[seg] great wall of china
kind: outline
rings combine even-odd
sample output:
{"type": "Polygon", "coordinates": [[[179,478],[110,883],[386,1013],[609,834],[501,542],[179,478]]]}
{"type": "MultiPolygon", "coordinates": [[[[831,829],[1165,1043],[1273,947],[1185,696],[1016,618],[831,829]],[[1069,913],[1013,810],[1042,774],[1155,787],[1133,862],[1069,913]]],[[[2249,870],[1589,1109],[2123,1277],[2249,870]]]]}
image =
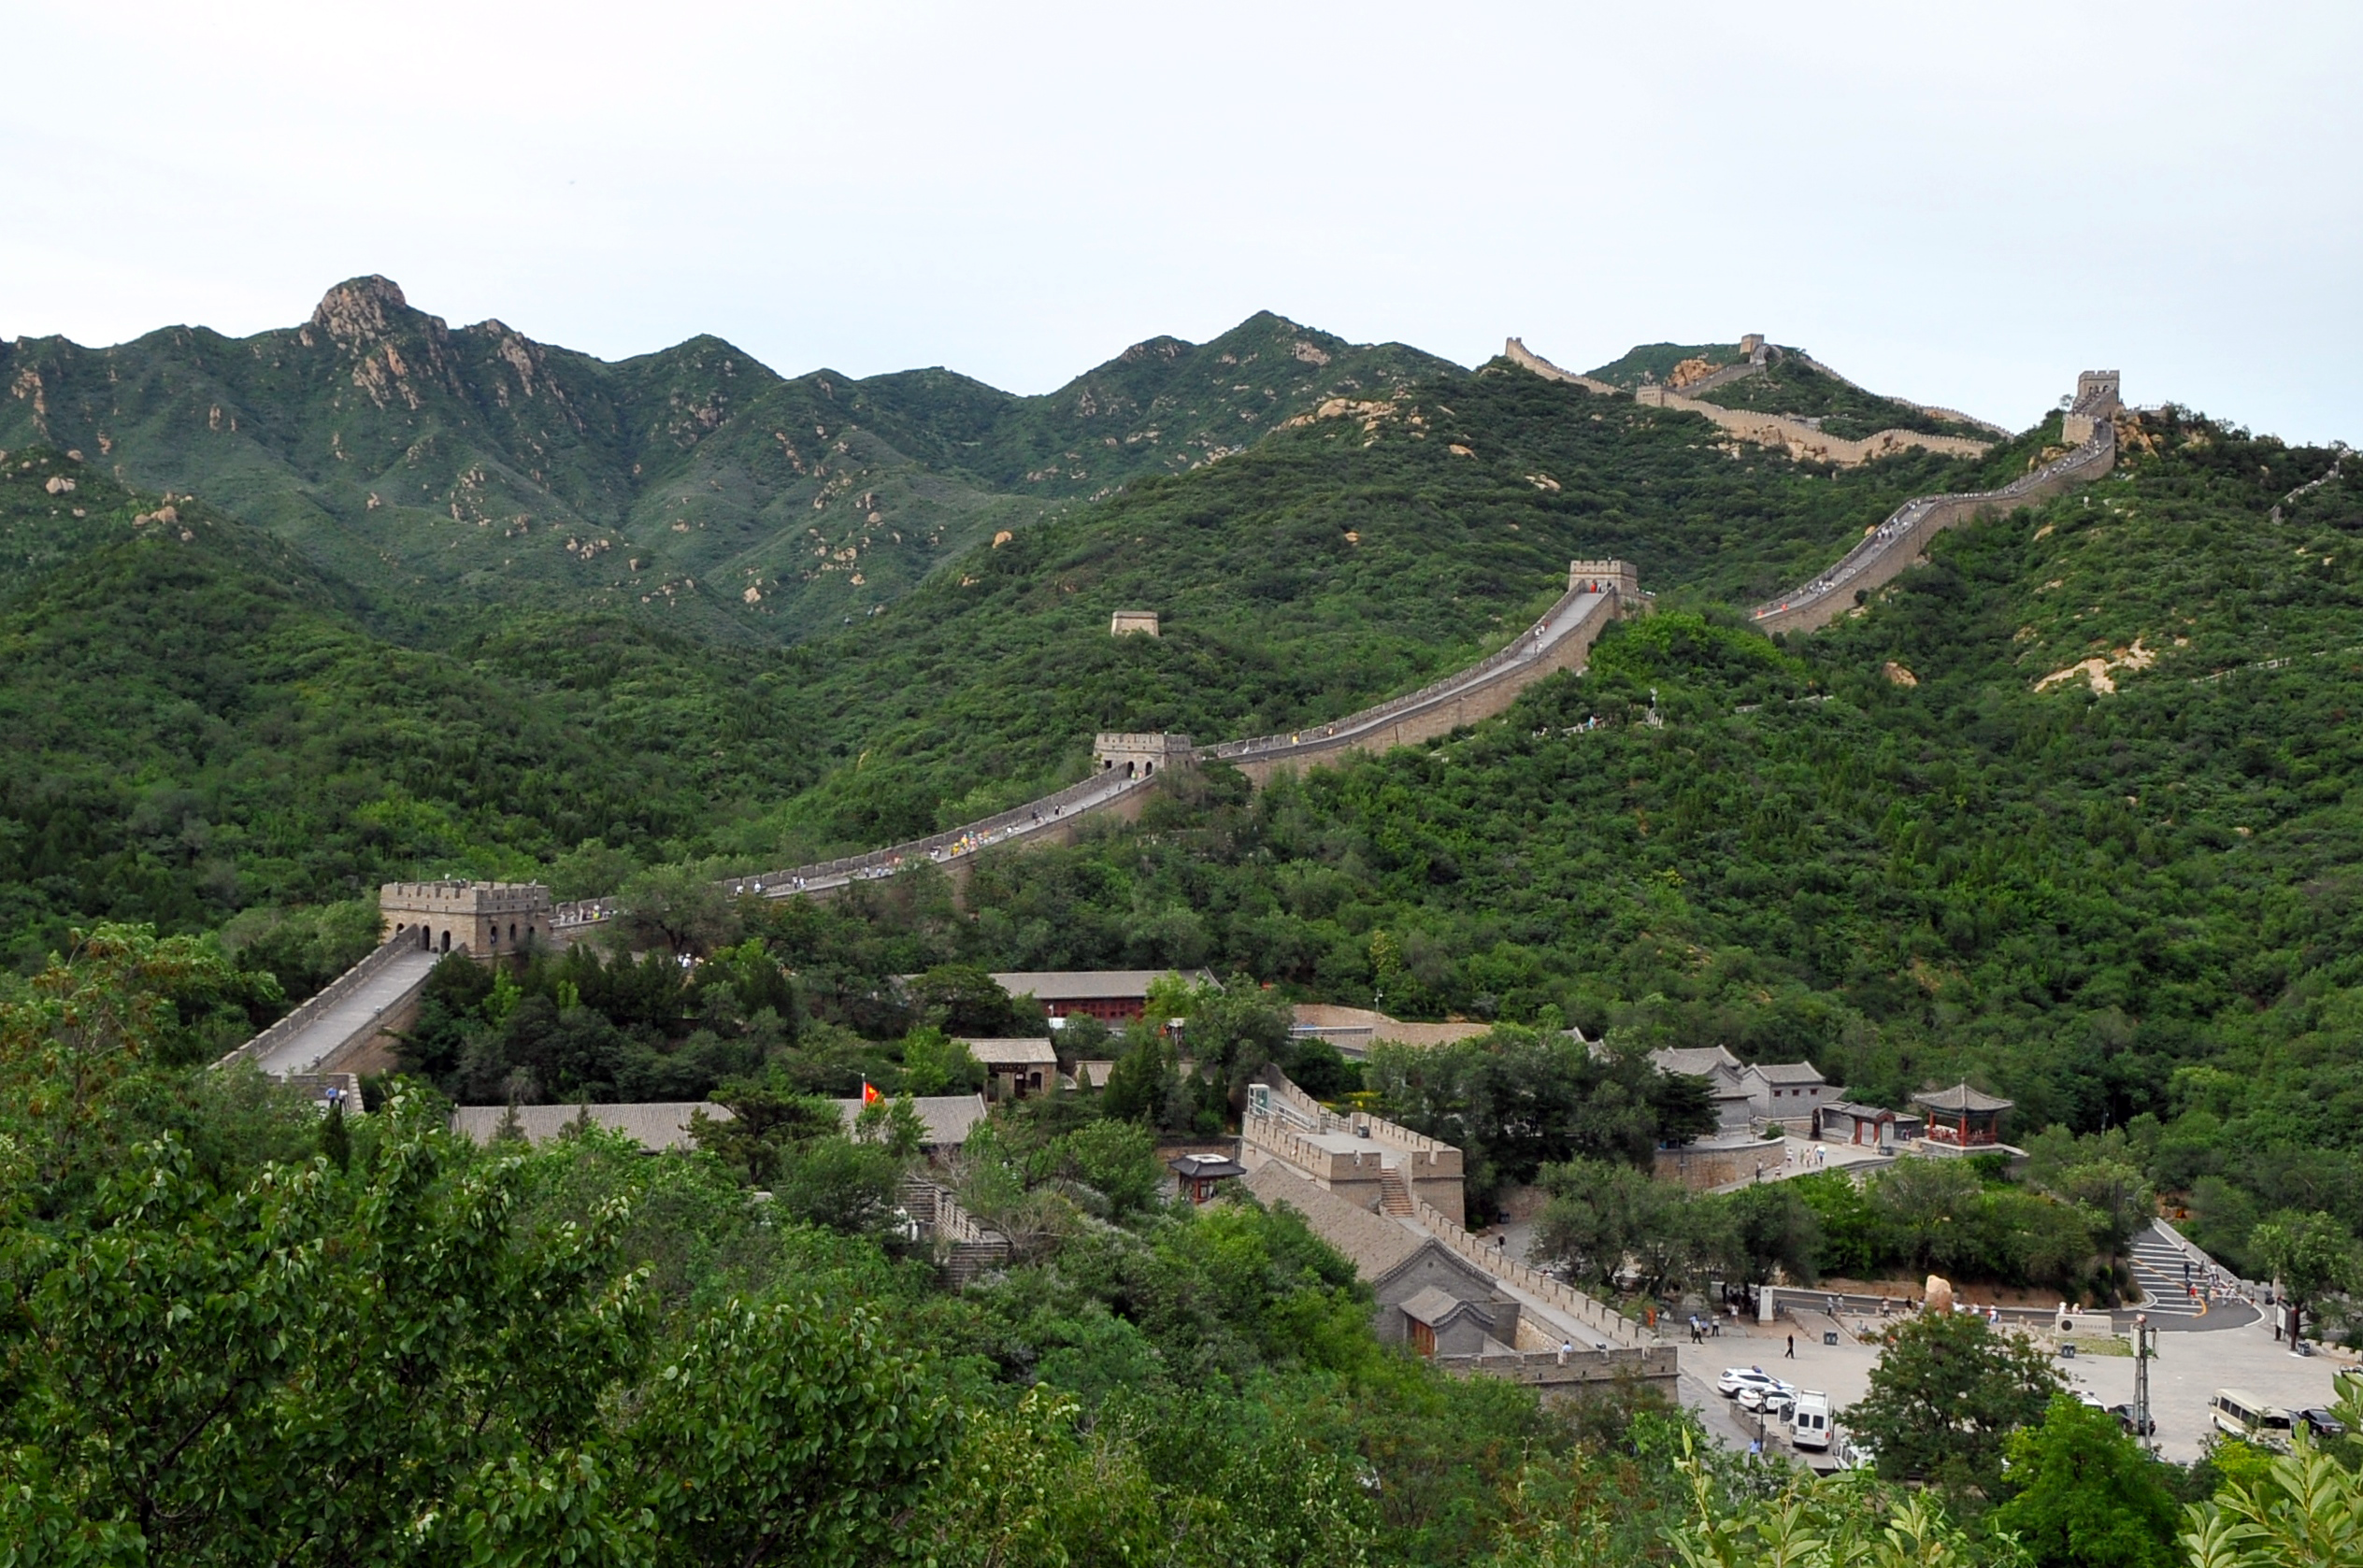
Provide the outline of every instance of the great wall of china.
{"type": "MultiPolygon", "coordinates": [[[[1428,741],[1504,712],[1527,687],[1555,672],[1582,670],[1590,649],[1611,620],[1648,608],[1632,565],[1618,560],[1571,562],[1567,591],[1525,632],[1487,658],[1426,687],[1324,725],[1200,748],[1185,735],[1104,734],[1095,739],[1096,772],[1079,782],[1000,813],[928,837],[809,864],[727,878],[722,885],[735,897],[821,897],[927,863],[961,880],[984,848],[1073,842],[1085,821],[1137,820],[1159,775],[1213,761],[1239,769],[1259,789],[1281,772],[1428,741]]],[[[219,1063],[251,1061],[277,1077],[316,1078],[358,1071],[385,1061],[393,1038],[413,1019],[426,976],[442,953],[456,950],[488,958],[523,939],[566,945],[594,932],[619,913],[613,898],[551,904],[547,891],[526,885],[443,882],[391,885],[380,896],[388,940],[375,953],[219,1063]]],[[[1961,522],[2014,509],[2109,472],[2115,459],[2116,372],[2085,372],[2062,428],[2074,449],[1999,490],[1908,500],[1819,578],[1755,608],[1753,623],[1766,634],[1812,631],[1838,618],[1921,557],[1933,535],[1961,522]]],[[[1504,356],[1540,376],[1604,396],[1625,395],[1616,387],[1553,366],[1511,337],[1504,356]]],[[[1674,396],[1651,405],[1700,414],[1741,435],[1720,416],[1763,419],[1674,396]]],[[[1789,434],[1758,424],[1746,438],[1799,454],[1789,434]]],[[[1980,454],[1985,444],[1899,432],[1883,432],[1920,446],[1951,441],[1980,454]]]]}

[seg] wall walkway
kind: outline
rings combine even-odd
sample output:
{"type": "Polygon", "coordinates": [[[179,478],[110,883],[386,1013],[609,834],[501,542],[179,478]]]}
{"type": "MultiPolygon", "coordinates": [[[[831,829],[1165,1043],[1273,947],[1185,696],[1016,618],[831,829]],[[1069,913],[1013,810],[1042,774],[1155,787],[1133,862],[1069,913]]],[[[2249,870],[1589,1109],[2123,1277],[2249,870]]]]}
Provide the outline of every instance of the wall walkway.
{"type": "Polygon", "coordinates": [[[217,1065],[250,1060],[267,1074],[282,1078],[337,1071],[382,1033],[406,1026],[428,976],[440,955],[420,948],[409,932],[387,942],[286,1017],[223,1058],[217,1065]]]}
{"type": "Polygon", "coordinates": [[[1867,595],[1894,577],[1924,554],[1928,541],[1943,530],[1979,518],[2003,514],[2109,473],[2115,460],[2114,425],[2102,418],[2086,443],[2010,484],[1990,492],[1916,497],[1906,502],[1821,577],[1782,596],[1754,607],[1753,624],[1765,633],[1815,630],[1854,608],[1857,592],[1867,595]]]}

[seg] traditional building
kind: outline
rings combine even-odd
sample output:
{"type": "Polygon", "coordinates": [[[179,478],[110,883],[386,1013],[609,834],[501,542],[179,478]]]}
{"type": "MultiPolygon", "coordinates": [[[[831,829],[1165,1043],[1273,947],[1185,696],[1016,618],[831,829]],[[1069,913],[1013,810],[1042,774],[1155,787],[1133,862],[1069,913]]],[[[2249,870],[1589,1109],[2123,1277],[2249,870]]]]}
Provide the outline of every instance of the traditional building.
{"type": "Polygon", "coordinates": [[[1058,1070],[1056,1050],[1049,1037],[1007,1039],[963,1038],[961,1042],[988,1072],[991,1099],[1024,1098],[1054,1086],[1058,1070]]]}
{"type": "Polygon", "coordinates": [[[733,1113],[725,1105],[698,1102],[668,1102],[594,1105],[472,1105],[456,1107],[451,1115],[450,1130],[484,1146],[503,1136],[520,1137],[533,1144],[546,1143],[583,1124],[632,1137],[648,1154],[693,1148],[692,1123],[699,1114],[715,1122],[733,1120],[733,1113]]]}
{"type": "Polygon", "coordinates": [[[1191,1153],[1179,1156],[1166,1162],[1177,1177],[1177,1195],[1186,1197],[1195,1204],[1204,1204],[1213,1197],[1222,1182],[1246,1176],[1246,1168],[1236,1160],[1218,1154],[1191,1153]]]}
{"type": "MultiPolygon", "coordinates": [[[[1012,997],[1033,996],[1054,1019],[1080,1013],[1111,1023],[1124,1023],[1144,1017],[1149,988],[1154,981],[1177,976],[1176,970],[1055,972],[997,972],[990,976],[1012,997]]],[[[1214,984],[1212,975],[1202,969],[1180,977],[1195,984],[1214,984]]]]}
{"type": "Polygon", "coordinates": [[[1926,1114],[1926,1134],[1928,1141],[1966,1147],[1999,1145],[2001,1118],[2014,1106],[2011,1100],[1979,1091],[1964,1082],[1950,1088],[1926,1090],[1913,1095],[1913,1104],[1926,1114]]]}
{"type": "Polygon", "coordinates": [[[1715,1046],[1691,1048],[1663,1048],[1650,1053],[1651,1063],[1661,1073],[1670,1076],[1688,1076],[1705,1078],[1717,1120],[1712,1138],[1746,1134],[1752,1127],[1754,1100],[1749,1089],[1742,1081],[1743,1065],[1726,1048],[1715,1046]]]}
{"type": "Polygon", "coordinates": [[[1922,1117],[1880,1106],[1832,1099],[1821,1105],[1815,1135],[1819,1140],[1893,1150],[1899,1145],[1924,1136],[1925,1125],[1922,1117]]]}
{"type": "Polygon", "coordinates": [[[1803,1134],[1812,1133],[1815,1116],[1829,1092],[1824,1076],[1809,1062],[1751,1064],[1743,1070],[1739,1080],[1748,1094],[1753,1120],[1769,1125],[1778,1124],[1786,1131],[1803,1134]]]}
{"type": "MultiPolygon", "coordinates": [[[[1279,1161],[1267,1162],[1244,1178],[1246,1187],[1267,1205],[1283,1205],[1297,1211],[1316,1233],[1342,1254],[1371,1287],[1378,1303],[1375,1326],[1381,1338],[1391,1343],[1418,1342],[1406,1305],[1416,1301],[1433,1317],[1440,1312],[1437,1297],[1472,1306],[1467,1325],[1498,1351],[1510,1352],[1516,1344],[1520,1303],[1499,1290],[1492,1276],[1439,1240],[1309,1181],[1279,1161]]],[[[1424,1353],[1437,1354],[1432,1324],[1424,1353]]]]}

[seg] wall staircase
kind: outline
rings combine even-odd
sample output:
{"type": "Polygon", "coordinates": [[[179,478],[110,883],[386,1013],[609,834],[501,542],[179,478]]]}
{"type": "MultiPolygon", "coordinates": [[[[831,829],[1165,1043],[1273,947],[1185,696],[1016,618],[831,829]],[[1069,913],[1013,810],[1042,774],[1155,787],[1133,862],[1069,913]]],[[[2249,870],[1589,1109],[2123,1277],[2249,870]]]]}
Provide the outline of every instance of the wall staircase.
{"type": "Polygon", "coordinates": [[[1412,1218],[1415,1212],[1407,1182],[1398,1167],[1385,1166],[1381,1171],[1382,1211],[1391,1216],[1412,1218]]]}

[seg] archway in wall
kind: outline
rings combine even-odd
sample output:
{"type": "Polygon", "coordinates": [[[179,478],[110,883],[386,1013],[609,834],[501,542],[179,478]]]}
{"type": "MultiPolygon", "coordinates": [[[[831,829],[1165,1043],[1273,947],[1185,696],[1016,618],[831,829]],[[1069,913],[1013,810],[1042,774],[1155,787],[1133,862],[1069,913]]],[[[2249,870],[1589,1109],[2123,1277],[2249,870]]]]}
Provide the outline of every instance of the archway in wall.
{"type": "Polygon", "coordinates": [[[440,951],[447,953],[451,950],[451,932],[447,929],[441,933],[440,943],[440,951]]]}

